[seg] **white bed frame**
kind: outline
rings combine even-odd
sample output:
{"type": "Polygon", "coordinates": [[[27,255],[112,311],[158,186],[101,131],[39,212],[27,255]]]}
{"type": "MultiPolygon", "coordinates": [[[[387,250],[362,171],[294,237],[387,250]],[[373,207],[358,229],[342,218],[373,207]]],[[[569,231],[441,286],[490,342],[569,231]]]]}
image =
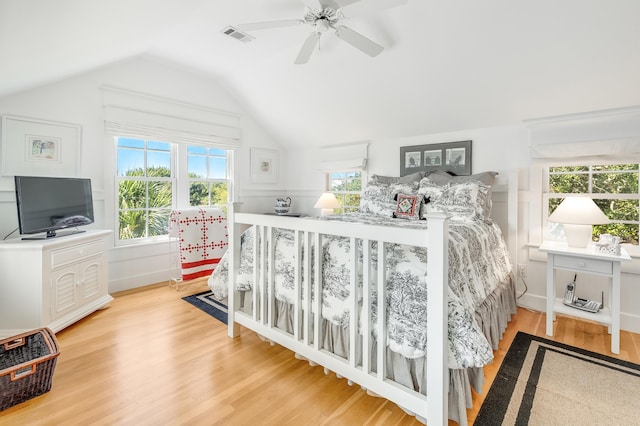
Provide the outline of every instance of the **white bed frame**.
{"type": "MultiPolygon", "coordinates": [[[[236,206],[231,205],[228,214],[230,245],[229,259],[228,332],[230,337],[238,337],[241,325],[327,369],[393,402],[427,421],[429,425],[447,424],[448,418],[448,385],[447,286],[448,218],[441,214],[430,214],[428,230],[420,231],[409,229],[302,218],[296,218],[236,212],[236,206]],[[427,248],[429,255],[427,270],[429,290],[428,306],[427,393],[428,397],[396,383],[386,378],[386,342],[384,338],[377,339],[377,365],[374,372],[370,360],[370,323],[364,320],[362,326],[362,345],[358,345],[358,312],[358,297],[363,297],[362,310],[363,318],[370,318],[369,264],[371,260],[370,243],[378,241],[378,265],[384,265],[384,243],[394,243],[427,248]],[[311,262],[314,262],[314,295],[320,295],[322,249],[316,249],[313,258],[304,255],[304,266],[300,256],[301,252],[311,253],[310,246],[321,248],[321,235],[337,235],[351,238],[350,316],[349,357],[345,359],[321,348],[321,327],[312,324],[321,324],[321,297],[311,301],[311,287],[301,285],[310,281],[311,262]],[[273,271],[274,253],[271,241],[273,228],[293,229],[296,254],[294,290],[297,295],[304,291],[303,300],[294,301],[294,335],[274,327],[275,298],[273,272],[267,274],[261,271],[273,271]],[[251,315],[240,311],[240,299],[235,289],[235,271],[239,269],[241,230],[251,225],[255,226],[256,240],[259,234],[267,244],[254,244],[254,286],[251,315]],[[356,239],[363,239],[363,292],[359,294],[356,281],[356,239]],[[355,363],[360,357],[362,366],[355,363]]],[[[494,210],[503,193],[507,196],[507,226],[502,225],[508,243],[513,265],[517,264],[515,259],[517,211],[517,171],[509,173],[508,185],[494,186],[494,210]]],[[[385,318],[386,291],[378,291],[377,318],[385,318]]],[[[377,336],[386,336],[386,322],[377,320],[377,336]]],[[[385,267],[378,269],[378,283],[385,283],[385,267]]]]}

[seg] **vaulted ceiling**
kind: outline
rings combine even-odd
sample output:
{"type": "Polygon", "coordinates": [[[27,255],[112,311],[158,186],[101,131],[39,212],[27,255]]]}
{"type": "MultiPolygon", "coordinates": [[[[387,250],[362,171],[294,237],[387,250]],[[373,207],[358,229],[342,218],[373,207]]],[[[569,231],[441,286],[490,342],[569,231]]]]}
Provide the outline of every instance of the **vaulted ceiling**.
{"type": "Polygon", "coordinates": [[[283,145],[319,145],[408,136],[516,123],[531,118],[640,104],[640,0],[549,0],[527,1],[499,0],[409,0],[402,6],[380,8],[402,2],[397,0],[362,0],[344,8],[345,19],[342,23],[382,45],[386,49],[373,59],[328,32],[321,37],[319,47],[305,66],[293,62],[311,29],[305,25],[249,32],[256,39],[245,44],[221,33],[227,25],[287,19],[302,19],[305,5],[318,6],[318,0],[0,0],[0,96],[42,85],[124,59],[144,55],[206,73],[226,87],[251,114],[283,145]]]}

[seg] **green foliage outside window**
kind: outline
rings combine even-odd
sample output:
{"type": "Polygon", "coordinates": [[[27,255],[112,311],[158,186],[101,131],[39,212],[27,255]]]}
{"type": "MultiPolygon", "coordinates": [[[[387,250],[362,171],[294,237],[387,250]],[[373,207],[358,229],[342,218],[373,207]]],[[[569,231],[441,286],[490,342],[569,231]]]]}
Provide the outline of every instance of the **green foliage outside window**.
{"type": "MultiPolygon", "coordinates": [[[[594,225],[593,232],[594,237],[604,233],[620,236],[621,240],[627,243],[638,244],[640,220],[639,213],[639,164],[614,164],[612,165],[577,166],[550,167],[549,172],[549,188],[550,194],[591,194],[594,201],[600,208],[613,222],[605,225],[594,225]]],[[[549,213],[550,215],[564,198],[550,197],[549,202],[549,213]]]]}
{"type": "MultiPolygon", "coordinates": [[[[119,231],[119,236],[121,240],[167,235],[169,216],[172,206],[172,182],[165,180],[153,181],[153,177],[170,177],[170,171],[163,167],[153,167],[147,169],[147,179],[136,180],[132,179],[120,180],[118,187],[119,231]]],[[[127,171],[127,177],[145,176],[142,168],[127,171]]]]}
{"type": "Polygon", "coordinates": [[[204,182],[192,181],[190,184],[190,206],[218,206],[222,207],[226,205],[228,199],[227,188],[227,182],[204,182]]]}

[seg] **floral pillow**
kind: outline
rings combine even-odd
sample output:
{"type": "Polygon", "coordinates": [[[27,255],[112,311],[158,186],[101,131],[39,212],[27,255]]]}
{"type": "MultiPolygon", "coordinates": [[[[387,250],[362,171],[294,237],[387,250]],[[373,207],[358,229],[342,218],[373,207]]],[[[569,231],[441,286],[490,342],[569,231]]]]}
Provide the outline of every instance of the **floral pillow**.
{"type": "Polygon", "coordinates": [[[434,183],[441,186],[460,184],[470,182],[479,182],[488,186],[488,195],[486,198],[486,204],[483,209],[485,217],[489,217],[492,209],[492,186],[495,182],[498,173],[493,171],[483,172],[467,176],[453,176],[446,172],[438,170],[432,172],[428,175],[429,179],[434,183]]]}
{"type": "Polygon", "coordinates": [[[437,184],[426,177],[420,181],[418,190],[418,194],[422,196],[426,199],[429,199],[429,203],[423,203],[421,207],[420,216],[423,219],[429,211],[430,212],[437,203],[437,202],[442,195],[444,190],[443,186],[437,184]]]}
{"type": "Polygon", "coordinates": [[[409,194],[416,193],[417,188],[417,184],[392,184],[388,185],[380,184],[374,184],[370,183],[362,192],[360,202],[360,212],[370,214],[387,217],[391,217],[396,209],[396,202],[394,198],[396,194],[409,194]]]}
{"type": "Polygon", "coordinates": [[[401,218],[413,220],[419,220],[421,217],[420,212],[422,204],[426,201],[424,195],[410,194],[396,194],[395,198],[396,200],[396,208],[393,214],[393,218],[401,218]]]}
{"type": "Polygon", "coordinates": [[[443,189],[442,195],[436,200],[430,200],[433,208],[451,215],[456,219],[473,219],[487,217],[486,209],[487,203],[487,199],[490,187],[480,182],[471,181],[457,184],[447,184],[443,189]]]}

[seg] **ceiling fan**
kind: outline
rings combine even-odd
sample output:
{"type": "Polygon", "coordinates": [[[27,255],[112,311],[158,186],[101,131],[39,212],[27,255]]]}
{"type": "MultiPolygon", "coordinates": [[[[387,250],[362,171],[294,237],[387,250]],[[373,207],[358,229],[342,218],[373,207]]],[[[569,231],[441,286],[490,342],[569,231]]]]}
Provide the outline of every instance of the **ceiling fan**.
{"type": "Polygon", "coordinates": [[[379,9],[385,9],[405,4],[408,0],[303,0],[307,6],[304,14],[303,19],[293,19],[241,24],[235,25],[237,29],[244,32],[301,25],[308,25],[312,27],[312,32],[305,40],[295,60],[295,64],[304,64],[308,63],[312,54],[319,42],[322,35],[330,29],[334,30],[336,36],[372,58],[383,52],[384,47],[350,28],[339,23],[344,19],[343,9],[349,6],[349,12],[357,12],[358,8],[352,5],[357,3],[361,11],[373,11],[379,9]],[[319,8],[309,5],[314,3],[319,2],[319,8]]]}

